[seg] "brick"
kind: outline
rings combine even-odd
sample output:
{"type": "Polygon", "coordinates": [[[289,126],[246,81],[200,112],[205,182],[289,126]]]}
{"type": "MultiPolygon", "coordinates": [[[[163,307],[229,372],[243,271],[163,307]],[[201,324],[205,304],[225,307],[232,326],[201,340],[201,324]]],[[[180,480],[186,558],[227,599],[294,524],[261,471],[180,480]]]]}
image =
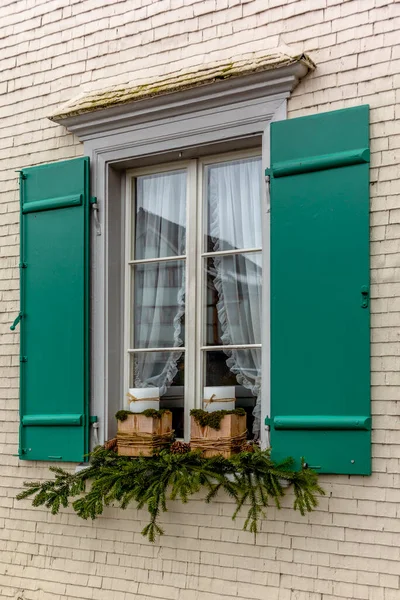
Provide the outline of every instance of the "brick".
{"type": "Polygon", "coordinates": [[[399,48],[400,4],[389,0],[268,0],[146,0],[99,3],[92,0],[36,0],[2,0],[2,17],[0,105],[0,457],[0,596],[28,600],[69,600],[86,597],[95,600],[168,600],[204,600],[266,598],[276,600],[398,600],[400,592],[399,509],[400,468],[399,413],[400,381],[400,190],[398,171],[400,155],[400,53],[399,48]],[[51,110],[81,91],[157,75],[247,53],[265,52],[283,42],[309,52],[318,69],[302,81],[288,101],[289,118],[368,102],[371,107],[371,236],[373,477],[322,476],[321,480],[327,492],[317,511],[304,518],[290,508],[291,495],[280,512],[271,507],[255,544],[252,535],[242,532],[243,516],[232,522],[232,502],[223,497],[207,506],[198,498],[182,506],[173,504],[161,519],[167,535],[153,547],[139,536],[146,518],[141,511],[108,509],[99,521],[84,524],[69,510],[51,517],[45,509],[32,509],[30,501],[14,501],[24,479],[47,478],[47,466],[27,463],[17,467],[18,409],[19,334],[8,331],[19,305],[19,216],[17,179],[13,171],[25,166],[82,155],[83,150],[76,137],[46,119],[51,110]]]}

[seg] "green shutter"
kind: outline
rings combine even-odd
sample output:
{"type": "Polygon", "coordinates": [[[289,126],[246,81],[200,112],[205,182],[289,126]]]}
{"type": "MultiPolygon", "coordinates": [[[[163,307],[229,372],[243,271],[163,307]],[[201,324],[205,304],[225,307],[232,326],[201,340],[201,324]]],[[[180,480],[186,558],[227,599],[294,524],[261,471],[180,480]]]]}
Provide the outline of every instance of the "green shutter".
{"type": "Polygon", "coordinates": [[[297,461],[304,455],[308,464],[322,473],[371,474],[371,461],[369,287],[369,136],[368,105],[272,123],[270,184],[271,194],[271,416],[269,420],[273,455],[276,460],[292,455],[297,461]]]}
{"type": "Polygon", "coordinates": [[[85,157],[23,169],[20,175],[21,213],[21,278],[20,401],[20,442],[19,455],[21,459],[38,460],[82,461],[88,452],[89,424],[89,257],[89,159],[85,157]]]}

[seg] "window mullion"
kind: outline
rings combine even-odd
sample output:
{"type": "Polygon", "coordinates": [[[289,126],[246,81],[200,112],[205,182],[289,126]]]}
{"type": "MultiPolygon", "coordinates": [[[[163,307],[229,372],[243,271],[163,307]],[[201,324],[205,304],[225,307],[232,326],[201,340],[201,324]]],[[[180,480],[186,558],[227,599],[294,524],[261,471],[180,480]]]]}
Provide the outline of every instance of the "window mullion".
{"type": "Polygon", "coordinates": [[[197,233],[196,229],[197,223],[197,161],[193,159],[188,166],[187,185],[187,217],[186,240],[186,290],[185,295],[186,299],[185,306],[185,345],[186,349],[185,356],[185,423],[184,427],[186,440],[190,440],[190,410],[196,406],[196,388],[198,375],[196,367],[196,317],[197,311],[196,307],[197,273],[197,233]]]}
{"type": "Polygon", "coordinates": [[[202,253],[202,258],[212,258],[215,256],[230,256],[241,255],[251,253],[258,253],[262,251],[262,247],[257,247],[253,248],[246,248],[229,250],[225,250],[210,252],[206,252],[202,253]]]}
{"type": "MultiPolygon", "coordinates": [[[[132,257],[132,242],[134,229],[132,222],[132,216],[134,213],[132,207],[135,201],[135,194],[136,192],[133,178],[129,176],[126,179],[126,200],[125,227],[125,267],[124,271],[125,275],[124,298],[124,344],[123,348],[124,366],[124,379],[123,384],[124,396],[129,388],[130,356],[127,350],[131,345],[133,340],[132,331],[132,278],[133,276],[132,269],[129,263],[132,257]]],[[[125,397],[123,408],[125,408],[125,397]]]]}
{"type": "Polygon", "coordinates": [[[187,347],[183,346],[171,346],[169,347],[163,347],[135,348],[131,348],[127,349],[127,352],[133,354],[131,353],[139,354],[137,353],[166,352],[185,352],[187,347]]]}
{"type": "Polygon", "coordinates": [[[262,344],[258,343],[253,344],[235,344],[227,345],[229,344],[219,345],[210,345],[200,346],[201,351],[229,350],[236,349],[238,350],[243,349],[258,349],[262,348],[262,344]]]}
{"type": "Polygon", "coordinates": [[[196,314],[196,372],[197,376],[196,391],[196,408],[203,408],[203,388],[204,384],[203,380],[204,370],[204,353],[200,348],[205,339],[205,321],[204,316],[205,294],[205,284],[204,261],[203,254],[205,249],[204,236],[204,224],[206,221],[206,208],[204,184],[204,177],[203,164],[200,160],[197,165],[197,252],[196,261],[198,272],[196,294],[197,307],[196,314]]]}
{"type": "Polygon", "coordinates": [[[143,259],[130,260],[127,262],[131,265],[149,264],[156,263],[169,262],[173,261],[184,260],[186,259],[186,255],[182,255],[174,256],[176,255],[171,255],[169,256],[163,257],[159,257],[143,259]]]}

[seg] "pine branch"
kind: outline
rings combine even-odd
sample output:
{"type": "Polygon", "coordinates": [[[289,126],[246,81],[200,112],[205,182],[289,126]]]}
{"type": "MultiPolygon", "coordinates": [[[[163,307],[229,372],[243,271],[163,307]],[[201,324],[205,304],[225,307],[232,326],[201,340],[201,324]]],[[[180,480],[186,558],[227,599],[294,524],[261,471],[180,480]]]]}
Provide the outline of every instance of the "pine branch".
{"type": "Polygon", "coordinates": [[[61,507],[67,507],[71,499],[80,496],[71,503],[78,516],[84,519],[94,519],[101,515],[105,507],[114,504],[125,510],[132,502],[139,509],[146,507],[149,514],[149,522],[141,533],[153,542],[164,533],[158,522],[160,515],[167,510],[167,500],[179,500],[185,504],[200,489],[206,490],[205,502],[211,502],[222,490],[235,501],[236,506],[232,519],[236,517],[243,508],[248,504],[244,527],[256,536],[259,530],[261,519],[265,517],[268,506],[273,502],[278,509],[284,493],[280,480],[285,480],[294,486],[294,508],[303,515],[317,507],[317,496],[325,494],[318,483],[318,475],[311,470],[303,468],[297,472],[293,470],[293,459],[288,459],[278,464],[272,463],[269,450],[263,451],[257,448],[251,452],[243,452],[229,459],[218,457],[204,459],[199,452],[187,452],[183,454],[173,454],[166,449],[151,457],[128,458],[119,456],[109,448],[97,447],[90,457],[90,467],[73,475],[58,467],[49,467],[55,478],[44,482],[25,482],[25,489],[16,498],[21,499],[33,497],[32,506],[44,505],[57,515],[61,507]],[[86,483],[91,480],[91,490],[86,493],[86,483]]]}

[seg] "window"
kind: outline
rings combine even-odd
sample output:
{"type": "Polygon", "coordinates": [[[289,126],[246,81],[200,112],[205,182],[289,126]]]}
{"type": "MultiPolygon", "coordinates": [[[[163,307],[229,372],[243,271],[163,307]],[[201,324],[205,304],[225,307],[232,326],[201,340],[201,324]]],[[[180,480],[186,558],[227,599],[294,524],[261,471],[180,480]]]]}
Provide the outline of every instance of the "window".
{"type": "Polygon", "coordinates": [[[188,420],[190,409],[220,399],[223,407],[244,407],[248,416],[248,430],[258,437],[260,428],[262,287],[262,175],[261,152],[257,150],[175,163],[162,167],[128,171],[127,183],[126,244],[125,389],[135,394],[138,388],[155,389],[153,397],[161,396],[161,407],[169,407],[173,413],[173,425],[178,437],[189,437],[188,420]]]}
{"type": "Polygon", "coordinates": [[[129,387],[150,384],[162,390],[163,403],[173,408],[176,432],[189,436],[189,409],[212,397],[212,387],[233,387],[237,401],[261,418],[261,444],[272,446],[273,459],[306,456],[309,464],[324,473],[367,474],[371,472],[370,366],[369,341],[369,125],[368,105],[286,120],[286,97],[309,68],[302,58],[294,64],[142,100],[83,114],[70,108],[58,118],[84,141],[84,158],[23,169],[20,175],[21,203],[21,308],[21,345],[20,458],[44,460],[82,461],[90,446],[90,425],[96,418],[100,442],[113,436],[116,428],[115,416],[129,387]],[[257,186],[263,189],[261,227],[257,227],[257,186]],[[97,225],[88,213],[92,203],[99,209],[97,225]],[[270,180],[270,194],[262,179],[265,171],[270,180]],[[261,266],[263,270],[262,302],[260,298],[261,266]],[[234,150],[236,155],[219,155],[234,150]]]}

